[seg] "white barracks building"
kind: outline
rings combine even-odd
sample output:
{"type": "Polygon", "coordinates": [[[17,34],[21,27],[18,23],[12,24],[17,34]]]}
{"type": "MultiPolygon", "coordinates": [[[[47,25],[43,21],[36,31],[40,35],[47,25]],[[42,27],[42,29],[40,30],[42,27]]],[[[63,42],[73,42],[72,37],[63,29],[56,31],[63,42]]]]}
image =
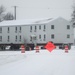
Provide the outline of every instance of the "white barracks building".
{"type": "Polygon", "coordinates": [[[71,23],[63,18],[59,17],[60,18],[52,19],[47,19],[41,20],[43,19],[39,20],[16,20],[8,21],[4,21],[0,23],[0,45],[7,44],[11,44],[11,43],[19,45],[17,44],[25,44],[23,43],[31,44],[36,42],[36,43],[40,45],[45,44],[49,41],[51,41],[56,44],[61,44],[65,42],[67,42],[71,44],[75,43],[74,42],[74,33],[73,28],[71,23]],[[34,36],[34,40],[33,38],[34,36]]]}

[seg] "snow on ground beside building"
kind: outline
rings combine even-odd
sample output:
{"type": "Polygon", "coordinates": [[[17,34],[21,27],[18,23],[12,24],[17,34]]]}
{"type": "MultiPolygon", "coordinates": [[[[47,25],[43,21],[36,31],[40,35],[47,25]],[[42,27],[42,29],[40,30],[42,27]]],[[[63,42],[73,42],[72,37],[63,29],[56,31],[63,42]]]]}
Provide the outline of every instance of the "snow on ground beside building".
{"type": "Polygon", "coordinates": [[[53,50],[51,53],[47,50],[40,50],[40,52],[38,53],[35,52],[35,50],[31,51],[26,51],[25,53],[21,53],[21,51],[0,51],[0,75],[75,75],[75,50],[73,49],[71,50],[69,50],[68,54],[67,52],[66,54],[64,50],[53,50]]]}

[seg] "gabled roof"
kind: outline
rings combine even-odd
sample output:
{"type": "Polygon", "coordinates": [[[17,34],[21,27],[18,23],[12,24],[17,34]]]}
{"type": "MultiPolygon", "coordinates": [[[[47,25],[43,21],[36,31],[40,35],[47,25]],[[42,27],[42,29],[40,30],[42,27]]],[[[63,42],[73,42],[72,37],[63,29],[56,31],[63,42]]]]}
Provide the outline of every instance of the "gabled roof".
{"type": "Polygon", "coordinates": [[[71,22],[61,17],[57,17],[57,18],[51,20],[48,22],[52,22],[56,20],[59,21],[57,20],[62,20],[68,22],[69,23],[71,22]]]}

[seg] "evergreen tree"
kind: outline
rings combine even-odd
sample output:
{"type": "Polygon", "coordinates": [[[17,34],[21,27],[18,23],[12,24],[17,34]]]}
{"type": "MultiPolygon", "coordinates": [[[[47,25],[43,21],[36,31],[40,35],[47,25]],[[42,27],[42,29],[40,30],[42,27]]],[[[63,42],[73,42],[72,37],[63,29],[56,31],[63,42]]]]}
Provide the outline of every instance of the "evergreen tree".
{"type": "Polygon", "coordinates": [[[2,4],[0,7],[0,23],[2,21],[4,17],[5,8],[2,4]]]}
{"type": "Polygon", "coordinates": [[[4,16],[4,20],[13,20],[14,18],[13,14],[9,12],[4,16]]]}

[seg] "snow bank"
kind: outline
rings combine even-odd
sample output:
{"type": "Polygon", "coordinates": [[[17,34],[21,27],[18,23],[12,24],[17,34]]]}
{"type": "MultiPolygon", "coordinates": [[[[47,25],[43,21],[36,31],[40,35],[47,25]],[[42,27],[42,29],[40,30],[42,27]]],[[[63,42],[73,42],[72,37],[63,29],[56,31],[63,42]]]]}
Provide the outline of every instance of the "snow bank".
{"type": "Polygon", "coordinates": [[[45,50],[40,50],[40,52],[38,53],[35,52],[35,50],[31,51],[27,51],[24,53],[19,52],[21,51],[9,52],[1,52],[0,55],[0,60],[1,58],[0,62],[3,60],[1,59],[5,60],[6,61],[1,62],[3,63],[7,61],[9,61],[11,62],[5,65],[0,65],[0,75],[75,75],[75,50],[69,50],[69,53],[65,53],[65,51],[63,50],[55,50],[50,53],[49,51],[45,50]],[[5,59],[7,58],[8,59],[10,60],[6,60],[5,59]],[[11,61],[14,60],[14,62],[11,61]],[[19,61],[16,61],[17,60],[19,61]]]}

